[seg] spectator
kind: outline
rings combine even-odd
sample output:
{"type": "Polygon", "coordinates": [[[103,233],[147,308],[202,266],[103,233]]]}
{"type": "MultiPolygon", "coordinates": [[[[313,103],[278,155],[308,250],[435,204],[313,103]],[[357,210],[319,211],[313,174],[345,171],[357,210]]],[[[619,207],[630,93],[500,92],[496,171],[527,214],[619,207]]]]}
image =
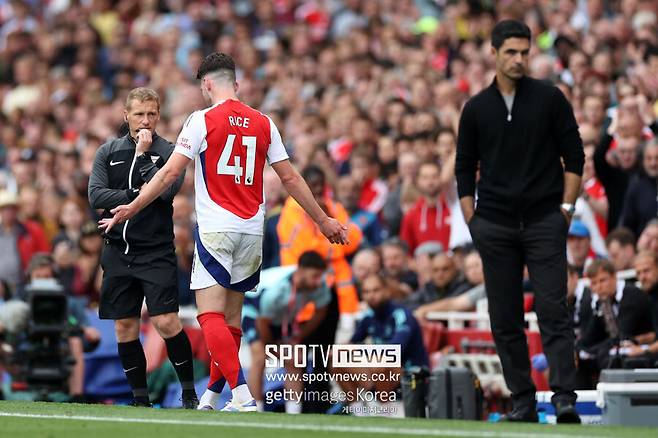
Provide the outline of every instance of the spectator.
{"type": "Polygon", "coordinates": [[[263,255],[262,268],[265,269],[280,265],[280,247],[277,232],[277,227],[283,205],[284,196],[282,183],[274,171],[270,168],[265,170],[263,175],[266,204],[266,211],[265,226],[263,242],[263,255]]]}
{"type": "Polygon", "coordinates": [[[382,263],[380,254],[376,250],[369,248],[365,248],[358,251],[354,256],[352,260],[352,268],[355,284],[356,285],[360,300],[362,299],[361,288],[362,282],[368,275],[378,273],[382,270],[382,263]]]}
{"type": "Polygon", "coordinates": [[[596,175],[603,186],[609,203],[608,218],[608,228],[612,229],[617,226],[623,206],[625,195],[630,177],[636,170],[641,138],[636,135],[628,135],[616,138],[616,148],[609,147],[614,140],[612,136],[617,131],[617,123],[614,119],[595,152],[593,158],[596,175]]]}
{"type": "Polygon", "coordinates": [[[643,343],[652,342],[655,338],[648,297],[634,286],[616,280],[614,267],[608,260],[600,259],[593,262],[587,269],[587,275],[590,280],[591,288],[593,294],[591,303],[593,314],[591,318],[583,329],[578,348],[583,352],[579,356],[584,360],[594,357],[599,369],[610,367],[615,356],[608,353],[612,347],[624,341],[643,343]]]}
{"type": "Polygon", "coordinates": [[[351,222],[357,225],[363,234],[362,246],[367,247],[374,247],[379,245],[385,238],[385,232],[382,227],[376,214],[359,207],[360,186],[354,176],[346,175],[338,179],[336,187],[336,200],[342,204],[350,216],[351,222]]]}
{"type": "MultiPolygon", "coordinates": [[[[258,336],[263,345],[275,343],[301,344],[315,332],[326,317],[332,296],[329,288],[322,278],[327,268],[327,264],[324,259],[319,253],[312,251],[305,251],[300,257],[297,269],[274,284],[263,290],[260,297],[260,307],[256,321],[258,336]],[[300,321],[300,313],[308,303],[313,303],[314,309],[313,316],[305,321],[300,321]]],[[[286,388],[300,393],[303,388],[303,381],[299,380],[287,379],[286,388]]],[[[301,406],[293,401],[287,400],[286,405],[286,413],[301,413],[301,406]]],[[[286,368],[287,372],[293,374],[300,374],[305,371],[295,367],[293,363],[287,363],[286,368]]]]}
{"type": "Polygon", "coordinates": [[[421,244],[428,241],[439,241],[445,248],[449,248],[450,240],[450,229],[451,213],[445,197],[442,192],[441,177],[441,167],[434,162],[426,162],[420,165],[417,180],[417,185],[422,196],[416,203],[411,210],[404,215],[400,232],[400,237],[408,244],[410,255],[421,244]]]}
{"type": "Polygon", "coordinates": [[[469,286],[472,286],[461,294],[450,296],[436,300],[420,306],[415,310],[414,315],[418,320],[424,320],[428,312],[437,311],[437,312],[454,311],[474,311],[478,300],[486,299],[486,292],[484,284],[484,277],[482,261],[477,251],[472,251],[464,258],[464,273],[469,286]]]}
{"type": "Polygon", "coordinates": [[[581,277],[582,277],[587,266],[596,256],[594,252],[592,251],[590,243],[590,232],[584,224],[575,218],[570,225],[567,237],[567,253],[568,261],[577,271],[581,277]]]}
{"type": "Polygon", "coordinates": [[[349,161],[351,174],[360,189],[360,195],[358,203],[359,208],[377,215],[383,207],[385,203],[388,192],[388,188],[384,181],[378,178],[379,170],[375,155],[368,146],[362,146],[353,151],[349,161]]]}
{"type": "MultiPolygon", "coordinates": [[[[409,310],[393,303],[390,297],[392,287],[380,274],[373,274],[365,278],[363,285],[364,300],[367,304],[369,309],[359,322],[350,342],[354,344],[363,343],[369,337],[373,344],[392,344],[401,346],[401,357],[402,367],[396,371],[401,375],[402,371],[420,367],[429,367],[428,356],[422,341],[422,335],[419,324],[409,310]]],[[[354,379],[340,379],[338,383],[342,390],[354,396],[359,389],[366,389],[378,392],[387,391],[393,391],[399,387],[399,381],[380,381],[370,378],[365,381],[354,379]]],[[[368,375],[374,375],[383,371],[380,368],[366,368],[368,375]]],[[[364,369],[348,369],[347,372],[353,374],[363,372],[364,369]]],[[[338,406],[333,409],[339,412],[342,406],[338,406]]]]}
{"type": "Polygon", "coordinates": [[[387,239],[381,246],[382,264],[382,273],[388,278],[397,282],[403,293],[408,295],[418,288],[418,281],[417,274],[409,268],[408,249],[407,245],[397,237],[387,239]]]}
{"type": "Polygon", "coordinates": [[[630,179],[624,199],[624,203],[620,219],[620,224],[628,228],[633,232],[638,235],[640,234],[648,222],[658,214],[658,194],[657,189],[658,179],[658,139],[654,139],[645,146],[642,155],[642,169],[630,179]]]}
{"type": "Polygon", "coordinates": [[[6,281],[15,286],[22,282],[22,273],[27,267],[33,255],[38,252],[50,252],[50,245],[41,227],[36,223],[28,220],[23,222],[19,221],[17,216],[18,210],[18,201],[15,195],[7,191],[0,191],[0,251],[3,255],[0,265],[0,280],[6,281]]]}
{"type": "MultiPolygon", "coordinates": [[[[422,288],[416,291],[404,301],[405,306],[412,309],[415,309],[423,305],[447,298],[459,296],[477,284],[470,284],[468,281],[461,278],[452,258],[446,253],[438,253],[432,260],[432,279],[422,288]]],[[[424,316],[428,308],[425,308],[418,314],[424,316]]],[[[477,275],[472,277],[477,280],[477,275]]]]}
{"type": "Polygon", "coordinates": [[[423,287],[431,280],[432,274],[432,259],[438,254],[444,252],[444,247],[440,242],[428,241],[417,247],[414,252],[414,269],[417,275],[419,287],[423,287]]]}
{"type": "Polygon", "coordinates": [[[629,269],[632,269],[633,261],[635,254],[635,237],[632,231],[626,228],[618,228],[611,231],[606,240],[606,244],[608,257],[617,272],[629,269]]]}
{"type": "Polygon", "coordinates": [[[658,254],[658,219],[652,219],[646,226],[641,234],[638,239],[637,246],[638,251],[649,251],[658,254]]]}

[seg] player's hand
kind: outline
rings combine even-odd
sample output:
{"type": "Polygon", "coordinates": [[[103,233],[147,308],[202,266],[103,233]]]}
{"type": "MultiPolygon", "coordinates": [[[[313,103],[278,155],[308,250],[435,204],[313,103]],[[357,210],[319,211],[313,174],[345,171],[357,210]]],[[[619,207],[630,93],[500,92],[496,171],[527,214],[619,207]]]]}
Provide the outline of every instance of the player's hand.
{"type": "Polygon", "coordinates": [[[132,203],[127,205],[121,205],[115,208],[110,211],[114,217],[101,219],[99,222],[99,229],[100,229],[107,233],[117,224],[121,223],[133,217],[137,212],[132,203]]]}
{"type": "Polygon", "coordinates": [[[137,135],[137,143],[136,150],[138,156],[150,149],[152,142],[152,132],[148,129],[141,129],[137,135]]]}
{"type": "Polygon", "coordinates": [[[347,227],[343,225],[335,219],[328,216],[319,226],[321,231],[326,238],[332,243],[345,245],[349,243],[347,236],[347,227]]]}

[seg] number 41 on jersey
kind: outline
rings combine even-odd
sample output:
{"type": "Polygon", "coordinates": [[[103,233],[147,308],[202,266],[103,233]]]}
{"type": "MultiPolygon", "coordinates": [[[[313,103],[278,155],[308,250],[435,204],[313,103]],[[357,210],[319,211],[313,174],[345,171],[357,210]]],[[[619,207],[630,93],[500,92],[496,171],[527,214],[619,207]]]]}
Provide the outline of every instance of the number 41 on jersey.
{"type": "Polygon", "coordinates": [[[241,184],[241,179],[244,175],[244,185],[253,185],[257,139],[255,136],[242,136],[242,146],[246,147],[246,163],[245,168],[241,167],[240,156],[235,156],[233,165],[228,164],[233,152],[233,148],[236,136],[235,134],[229,134],[220,157],[217,164],[217,175],[229,175],[234,176],[236,184],[241,184]]]}

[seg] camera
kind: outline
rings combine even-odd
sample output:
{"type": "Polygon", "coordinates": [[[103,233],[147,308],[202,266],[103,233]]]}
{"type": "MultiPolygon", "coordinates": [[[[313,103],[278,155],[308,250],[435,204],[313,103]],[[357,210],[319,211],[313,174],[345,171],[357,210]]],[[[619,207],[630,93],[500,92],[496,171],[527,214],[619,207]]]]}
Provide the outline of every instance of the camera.
{"type": "Polygon", "coordinates": [[[6,340],[10,348],[7,362],[14,382],[13,387],[17,390],[29,390],[37,393],[40,399],[48,399],[49,392],[67,391],[68,380],[74,361],[68,346],[70,327],[68,319],[67,297],[62,286],[53,279],[34,280],[26,287],[28,310],[24,315],[25,320],[17,325],[25,330],[6,334],[6,340]]]}

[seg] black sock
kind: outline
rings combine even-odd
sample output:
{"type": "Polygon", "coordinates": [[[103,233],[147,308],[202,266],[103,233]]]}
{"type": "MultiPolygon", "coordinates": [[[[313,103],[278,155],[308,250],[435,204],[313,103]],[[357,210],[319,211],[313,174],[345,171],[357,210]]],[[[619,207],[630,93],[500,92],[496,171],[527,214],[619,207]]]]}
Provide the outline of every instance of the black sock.
{"type": "Polygon", "coordinates": [[[173,365],[180,381],[184,396],[196,395],[194,387],[193,366],[193,358],[191,346],[189,339],[183,329],[178,334],[165,340],[169,359],[173,365]]]}
{"type": "Polygon", "coordinates": [[[132,389],[135,400],[141,402],[149,402],[146,375],[146,360],[143,348],[139,339],[132,341],[118,343],[118,352],[120,357],[124,372],[132,389]]]}

